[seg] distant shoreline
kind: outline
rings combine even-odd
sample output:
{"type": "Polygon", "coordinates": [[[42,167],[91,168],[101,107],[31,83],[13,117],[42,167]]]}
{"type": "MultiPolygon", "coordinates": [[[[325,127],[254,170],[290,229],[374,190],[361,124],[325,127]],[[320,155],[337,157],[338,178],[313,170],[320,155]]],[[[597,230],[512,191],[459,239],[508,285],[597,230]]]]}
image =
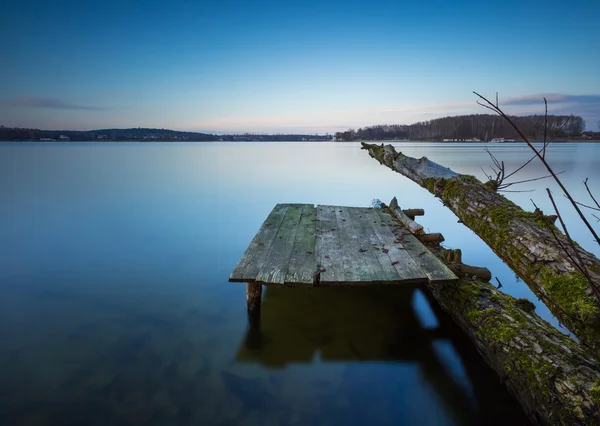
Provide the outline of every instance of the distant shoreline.
{"type": "MultiPolygon", "coordinates": [[[[256,142],[267,143],[357,143],[365,142],[389,144],[390,143],[427,143],[452,144],[485,144],[500,145],[524,143],[524,141],[515,140],[499,142],[485,141],[451,141],[429,140],[364,140],[344,141],[322,140],[307,140],[303,141],[299,140],[238,140],[230,141],[226,140],[208,141],[201,141],[157,139],[151,140],[137,140],[131,139],[129,140],[70,140],[66,141],[56,140],[0,140],[0,143],[6,144],[13,143],[32,143],[43,144],[58,143],[62,144],[77,143],[93,143],[98,144],[105,143],[109,144],[118,143],[216,143],[241,143],[248,142],[252,143],[256,142]]],[[[581,139],[573,139],[571,140],[560,140],[551,142],[552,144],[581,143],[600,143],[600,139],[585,140],[581,139]]],[[[543,143],[543,140],[529,140],[533,143],[543,143]]]]}

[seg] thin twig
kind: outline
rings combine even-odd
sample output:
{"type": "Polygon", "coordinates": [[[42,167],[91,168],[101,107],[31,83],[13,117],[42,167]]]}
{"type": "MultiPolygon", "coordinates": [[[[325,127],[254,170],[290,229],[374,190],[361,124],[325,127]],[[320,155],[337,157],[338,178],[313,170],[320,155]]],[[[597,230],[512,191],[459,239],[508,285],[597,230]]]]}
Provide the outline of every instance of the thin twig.
{"type": "Polygon", "coordinates": [[[559,128],[555,133],[552,138],[550,138],[549,142],[553,141],[554,138],[560,134],[560,133],[563,129],[569,122],[573,117],[572,113],[559,128]]]}
{"type": "Polygon", "coordinates": [[[546,97],[543,97],[545,106],[544,125],[544,144],[542,150],[542,157],[545,158],[546,150],[547,137],[548,119],[548,106],[546,97]]]}
{"type": "Polygon", "coordinates": [[[483,168],[484,167],[480,167],[480,168],[486,177],[490,180],[493,178],[485,172],[483,168]]]}
{"type": "Polygon", "coordinates": [[[577,202],[577,204],[583,207],[596,211],[600,211],[600,209],[592,206],[590,206],[580,202],[577,202]]]}
{"type": "MultiPolygon", "coordinates": [[[[525,183],[535,181],[544,179],[552,177],[552,175],[547,175],[541,177],[535,178],[519,181],[512,182],[504,184],[503,187],[508,187],[515,184],[525,183]]],[[[562,171],[555,174],[557,174],[558,175],[563,173],[566,171],[562,171]]]]}
{"type": "Polygon", "coordinates": [[[497,113],[496,109],[494,108],[483,104],[478,101],[477,102],[479,105],[489,109],[497,113]]]}
{"type": "Polygon", "coordinates": [[[588,178],[586,178],[584,182],[583,182],[585,186],[587,191],[591,198],[594,202],[598,208],[600,208],[600,204],[598,202],[594,197],[589,187],[587,181],[588,183],[588,178]]]}

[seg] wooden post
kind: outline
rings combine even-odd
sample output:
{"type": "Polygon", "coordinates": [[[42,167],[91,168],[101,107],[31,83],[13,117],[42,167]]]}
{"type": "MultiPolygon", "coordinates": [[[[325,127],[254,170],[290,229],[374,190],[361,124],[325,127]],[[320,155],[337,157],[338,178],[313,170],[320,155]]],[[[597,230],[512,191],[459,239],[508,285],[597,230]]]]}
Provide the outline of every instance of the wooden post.
{"type": "Polygon", "coordinates": [[[261,310],[260,309],[262,293],[262,284],[254,282],[252,283],[247,283],[246,292],[247,304],[247,308],[249,313],[261,310]]]}
{"type": "Polygon", "coordinates": [[[424,213],[424,209],[402,209],[403,213],[412,220],[414,221],[415,220],[415,216],[422,216],[426,213],[424,213]]]}
{"type": "Polygon", "coordinates": [[[439,243],[444,241],[445,240],[442,234],[440,233],[429,233],[427,234],[423,234],[417,237],[423,242],[426,243],[439,243]]]}

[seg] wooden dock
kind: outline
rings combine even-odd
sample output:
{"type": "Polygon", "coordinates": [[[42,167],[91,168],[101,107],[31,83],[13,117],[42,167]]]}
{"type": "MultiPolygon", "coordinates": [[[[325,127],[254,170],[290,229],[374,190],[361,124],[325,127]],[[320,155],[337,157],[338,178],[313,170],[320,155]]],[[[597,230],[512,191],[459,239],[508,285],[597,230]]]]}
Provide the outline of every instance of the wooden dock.
{"type": "Polygon", "coordinates": [[[455,274],[420,242],[398,219],[382,209],[304,204],[277,204],[268,216],[230,276],[229,282],[247,282],[248,309],[253,309],[260,305],[262,285],[299,286],[383,285],[411,284],[445,282],[458,280],[455,274]]]}

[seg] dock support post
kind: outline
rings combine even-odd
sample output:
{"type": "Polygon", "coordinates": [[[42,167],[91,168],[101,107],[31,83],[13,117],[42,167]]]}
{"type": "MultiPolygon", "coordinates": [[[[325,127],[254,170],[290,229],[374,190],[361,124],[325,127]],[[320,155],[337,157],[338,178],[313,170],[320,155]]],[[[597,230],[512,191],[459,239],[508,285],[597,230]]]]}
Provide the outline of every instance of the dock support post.
{"type": "Polygon", "coordinates": [[[247,283],[246,289],[247,307],[249,313],[256,312],[254,311],[260,310],[262,294],[262,284],[254,282],[252,283],[247,283]]]}
{"type": "Polygon", "coordinates": [[[245,346],[250,349],[255,349],[260,347],[262,343],[261,326],[260,321],[261,309],[262,287],[261,283],[247,283],[246,287],[247,309],[249,326],[245,341],[245,346]]]}

